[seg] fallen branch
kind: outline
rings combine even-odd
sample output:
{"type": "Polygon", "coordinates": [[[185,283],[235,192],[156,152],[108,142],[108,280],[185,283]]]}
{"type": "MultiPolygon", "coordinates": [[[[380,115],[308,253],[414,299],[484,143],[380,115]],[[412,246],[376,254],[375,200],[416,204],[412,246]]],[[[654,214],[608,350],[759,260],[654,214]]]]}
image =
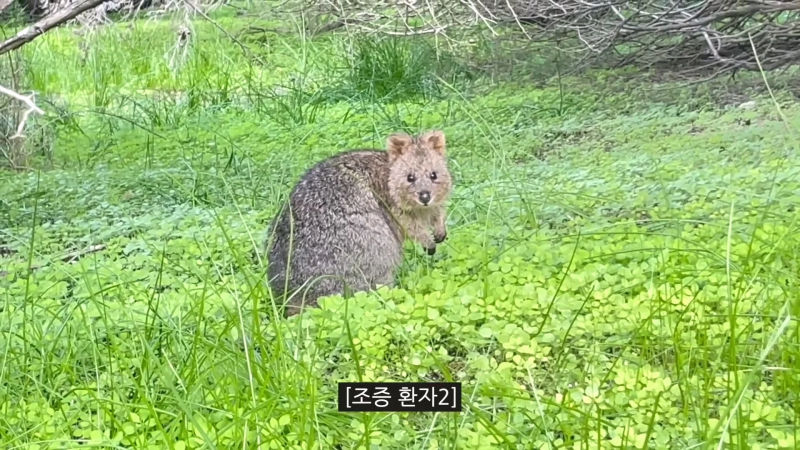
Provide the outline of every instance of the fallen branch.
{"type": "MultiPolygon", "coordinates": [[[[762,59],[763,69],[773,69],[797,64],[800,59],[800,0],[653,0],[641,1],[619,0],[424,0],[402,1],[394,0],[352,1],[330,0],[306,0],[305,12],[310,14],[311,22],[330,21],[320,31],[346,26],[349,32],[389,35],[433,34],[446,38],[449,30],[480,26],[496,35],[494,27],[512,25],[520,29],[526,40],[541,43],[559,42],[559,52],[570,56],[571,71],[592,65],[611,66],[635,64],[639,67],[673,71],[692,77],[710,72],[721,73],[739,70],[759,70],[758,64],[751,52],[749,36],[762,59]]],[[[289,7],[276,9],[277,14],[289,17],[296,13],[294,3],[289,7]]]]}
{"type": "Polygon", "coordinates": [[[23,137],[22,132],[30,114],[32,111],[43,116],[45,112],[34,104],[30,96],[28,97],[22,95],[12,90],[0,85],[0,93],[11,97],[24,103],[28,108],[23,112],[21,120],[20,120],[15,134],[9,138],[11,140],[21,138],[23,137]]]}
{"type": "Polygon", "coordinates": [[[0,0],[0,13],[1,13],[7,9],[7,8],[13,4],[13,0],[0,0]]]}
{"type": "Polygon", "coordinates": [[[40,20],[34,24],[22,30],[15,36],[0,44],[0,55],[18,48],[35,39],[49,30],[58,26],[74,18],[82,13],[110,0],[86,0],[82,2],[72,4],[40,20]]]}
{"type": "Polygon", "coordinates": [[[100,251],[105,249],[107,245],[101,244],[95,244],[81,250],[77,250],[70,253],[60,258],[61,261],[67,263],[72,263],[76,261],[86,255],[100,251]]]}
{"type": "MultiPolygon", "coordinates": [[[[70,264],[89,254],[101,251],[105,249],[107,245],[101,244],[95,244],[83,249],[73,251],[59,258],[56,258],[43,264],[30,266],[29,271],[32,272],[47,266],[57,261],[65,262],[70,264]]],[[[5,277],[11,273],[7,271],[0,271],[0,277],[5,277]]]]}

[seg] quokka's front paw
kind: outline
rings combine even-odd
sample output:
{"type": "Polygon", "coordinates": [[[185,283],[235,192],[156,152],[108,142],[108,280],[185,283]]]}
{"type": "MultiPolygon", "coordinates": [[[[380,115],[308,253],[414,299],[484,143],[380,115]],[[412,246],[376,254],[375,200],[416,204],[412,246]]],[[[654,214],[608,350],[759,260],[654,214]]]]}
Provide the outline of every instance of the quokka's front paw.
{"type": "Polygon", "coordinates": [[[430,255],[434,255],[436,251],[436,246],[434,245],[435,246],[427,247],[426,250],[427,254],[430,255]]]}
{"type": "Polygon", "coordinates": [[[447,235],[447,232],[445,231],[440,232],[442,233],[434,233],[434,240],[437,244],[442,242],[446,239],[447,235]]]}

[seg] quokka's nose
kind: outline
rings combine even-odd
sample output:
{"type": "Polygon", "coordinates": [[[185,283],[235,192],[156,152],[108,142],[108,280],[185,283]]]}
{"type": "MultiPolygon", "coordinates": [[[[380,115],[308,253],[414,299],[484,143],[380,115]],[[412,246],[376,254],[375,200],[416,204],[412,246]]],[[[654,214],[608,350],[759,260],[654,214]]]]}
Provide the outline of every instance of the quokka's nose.
{"type": "Polygon", "coordinates": [[[418,195],[419,199],[422,204],[426,205],[430,202],[431,198],[431,195],[429,191],[420,191],[418,195]]]}

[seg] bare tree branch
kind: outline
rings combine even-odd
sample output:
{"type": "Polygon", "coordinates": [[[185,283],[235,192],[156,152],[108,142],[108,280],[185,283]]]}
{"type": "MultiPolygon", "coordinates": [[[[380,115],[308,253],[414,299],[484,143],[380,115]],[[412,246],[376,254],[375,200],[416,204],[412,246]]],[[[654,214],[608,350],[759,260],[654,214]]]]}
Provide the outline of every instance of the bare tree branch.
{"type": "Polygon", "coordinates": [[[484,0],[374,0],[370,2],[347,0],[304,0],[305,13],[319,18],[330,25],[317,27],[322,30],[345,26],[351,31],[378,34],[399,34],[406,35],[432,33],[441,37],[454,28],[481,26],[488,29],[496,36],[496,28],[507,24],[521,29],[525,38],[535,42],[559,42],[559,50],[577,57],[580,66],[596,62],[613,65],[636,64],[646,67],[656,66],[679,71],[723,72],[741,69],[758,70],[749,40],[750,35],[765,70],[799,63],[800,52],[800,0],[790,0],[484,0]],[[401,32],[390,24],[403,23],[406,29],[401,32]]]}
{"type": "MultiPolygon", "coordinates": [[[[38,265],[33,265],[28,268],[30,272],[40,269],[58,261],[59,261],[71,264],[76,262],[83,257],[89,254],[99,252],[107,248],[105,244],[94,244],[83,249],[77,250],[67,253],[67,254],[38,265]]],[[[0,277],[5,277],[9,275],[9,271],[0,271],[0,277]]],[[[9,253],[14,252],[9,250],[9,253]]],[[[0,250],[4,250],[1,247],[0,250]]]]}
{"type": "Polygon", "coordinates": [[[26,97],[1,85],[0,86],[0,93],[11,97],[24,103],[28,108],[22,112],[22,116],[18,123],[16,133],[8,139],[10,140],[21,139],[25,137],[22,133],[29,117],[32,112],[42,115],[45,113],[40,108],[35,105],[30,97],[26,97]]]}
{"type": "Polygon", "coordinates": [[[20,101],[24,103],[34,112],[41,114],[45,114],[42,110],[35,105],[30,97],[26,97],[1,85],[0,86],[0,93],[7,95],[20,101]]]}
{"type": "Polygon", "coordinates": [[[0,55],[20,47],[33,40],[47,31],[64,23],[74,18],[82,13],[110,0],[84,0],[82,2],[71,4],[65,8],[53,13],[20,31],[17,35],[0,44],[0,55]]]}
{"type": "Polygon", "coordinates": [[[0,0],[0,13],[6,10],[8,7],[12,5],[14,0],[0,0]]]}

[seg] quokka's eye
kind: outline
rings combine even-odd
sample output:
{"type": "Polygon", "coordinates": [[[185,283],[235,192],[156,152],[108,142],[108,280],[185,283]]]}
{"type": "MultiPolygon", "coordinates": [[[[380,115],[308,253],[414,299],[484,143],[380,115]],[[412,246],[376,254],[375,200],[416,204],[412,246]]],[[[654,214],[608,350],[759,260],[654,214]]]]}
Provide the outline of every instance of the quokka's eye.
{"type": "Polygon", "coordinates": [[[432,180],[436,180],[437,178],[437,173],[434,171],[430,173],[430,179],[432,180]]]}
{"type": "Polygon", "coordinates": [[[407,179],[408,182],[411,183],[415,182],[416,180],[416,178],[414,174],[408,174],[407,179]]]}

